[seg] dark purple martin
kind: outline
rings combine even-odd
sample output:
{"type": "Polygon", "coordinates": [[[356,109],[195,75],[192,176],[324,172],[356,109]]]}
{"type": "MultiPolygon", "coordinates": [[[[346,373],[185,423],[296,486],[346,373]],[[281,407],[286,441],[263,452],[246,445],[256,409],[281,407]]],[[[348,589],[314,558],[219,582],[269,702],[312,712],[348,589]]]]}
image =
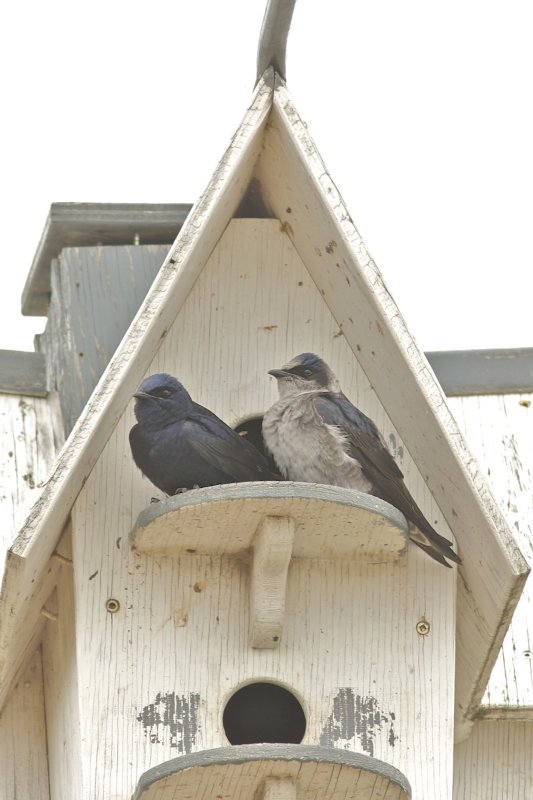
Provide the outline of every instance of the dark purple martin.
{"type": "Polygon", "coordinates": [[[394,460],[374,422],[351,403],[342,392],[338,380],[327,364],[314,353],[304,353],[297,356],[282,368],[268,371],[277,380],[280,399],[265,413],[263,421],[263,436],[266,448],[272,455],[282,475],[288,480],[328,484],[351,488],[377,496],[399,509],[415,527],[410,536],[411,540],[438,562],[449,567],[446,558],[461,564],[461,559],[451,548],[453,543],[435,531],[419,509],[404,482],[404,476],[394,460]]]}
{"type": "Polygon", "coordinates": [[[170,496],[181,490],[235,482],[274,480],[279,480],[280,476],[272,472],[264,456],[244,438],[235,432],[210,410],[194,402],[182,384],[174,377],[165,373],[159,373],[146,378],[134,395],[135,401],[134,411],[137,421],[130,431],[129,437],[133,460],[146,477],[158,488],[170,496]]]}

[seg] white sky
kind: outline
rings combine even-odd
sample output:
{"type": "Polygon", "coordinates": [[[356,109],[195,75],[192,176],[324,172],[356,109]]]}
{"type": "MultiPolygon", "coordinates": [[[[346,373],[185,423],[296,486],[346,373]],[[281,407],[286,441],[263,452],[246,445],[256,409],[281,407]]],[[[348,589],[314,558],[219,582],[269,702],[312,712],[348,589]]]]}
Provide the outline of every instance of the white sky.
{"type": "MultiPolygon", "coordinates": [[[[423,0],[298,0],[288,41],[287,84],[295,102],[411,330],[424,350],[532,346],[533,224],[533,7],[530,0],[450,0],[438,3],[423,0]]],[[[266,0],[153,0],[141,3],[136,0],[51,0],[33,3],[4,3],[0,12],[2,89],[1,164],[0,180],[2,253],[0,305],[0,348],[32,350],[33,335],[44,328],[44,319],[20,317],[20,296],[51,202],[193,202],[201,193],[248,105],[254,85],[257,46],[266,0]]]]}

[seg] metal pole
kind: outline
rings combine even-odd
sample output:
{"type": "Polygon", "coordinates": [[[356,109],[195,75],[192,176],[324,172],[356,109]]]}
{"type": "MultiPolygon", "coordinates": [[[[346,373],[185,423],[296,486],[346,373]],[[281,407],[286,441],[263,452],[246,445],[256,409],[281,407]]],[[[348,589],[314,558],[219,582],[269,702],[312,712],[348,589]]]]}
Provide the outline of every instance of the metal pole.
{"type": "Polygon", "coordinates": [[[296,0],[268,0],[261,30],[258,49],[256,83],[269,66],[273,66],[276,72],[286,81],[286,73],[285,60],[287,39],[296,0]]]}

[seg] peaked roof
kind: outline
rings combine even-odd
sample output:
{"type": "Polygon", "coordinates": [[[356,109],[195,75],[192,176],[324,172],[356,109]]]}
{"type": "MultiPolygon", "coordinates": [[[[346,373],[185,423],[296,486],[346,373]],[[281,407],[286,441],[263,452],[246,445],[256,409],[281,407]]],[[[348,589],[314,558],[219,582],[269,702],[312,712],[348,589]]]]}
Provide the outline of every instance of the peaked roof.
{"type": "Polygon", "coordinates": [[[272,214],[280,220],[381,401],[423,475],[457,540],[464,564],[459,570],[457,631],[456,698],[459,725],[471,718],[479,703],[529,570],[449,411],[441,389],[423,355],[419,351],[364,244],[281,79],[269,67],[258,84],[252,103],[203,195],[194,206],[169,253],[144,302],[91,397],[58,458],[56,467],[8,554],[0,605],[0,705],[4,700],[13,677],[39,632],[39,612],[46,593],[49,558],[67,522],[75,499],[210,254],[242,200],[253,177],[259,182],[262,198],[272,214]],[[363,343],[360,333],[362,328],[372,331],[363,343]]]}

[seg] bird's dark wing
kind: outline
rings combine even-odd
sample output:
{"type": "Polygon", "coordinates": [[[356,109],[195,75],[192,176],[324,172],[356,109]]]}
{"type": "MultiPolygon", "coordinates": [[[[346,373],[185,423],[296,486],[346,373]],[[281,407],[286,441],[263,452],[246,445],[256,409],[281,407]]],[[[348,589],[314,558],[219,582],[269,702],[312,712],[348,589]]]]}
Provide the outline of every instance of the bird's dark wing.
{"type": "Polygon", "coordinates": [[[212,467],[223,472],[236,482],[243,481],[266,480],[279,480],[280,476],[272,471],[263,455],[248,441],[234,431],[215,415],[207,409],[195,404],[195,413],[188,418],[186,422],[189,443],[196,453],[212,467]]]}
{"type": "Polygon", "coordinates": [[[321,392],[314,401],[316,409],[326,424],[333,425],[339,428],[346,437],[348,454],[360,463],[368,479],[379,486],[379,479],[403,481],[403,474],[383,442],[375,423],[358,409],[341,393],[321,392]]]}
{"type": "Polygon", "coordinates": [[[325,423],[339,428],[346,437],[346,448],[349,455],[360,463],[364,475],[373,483],[373,493],[395,506],[417,527],[438,550],[437,556],[431,552],[431,546],[413,540],[431,555],[442,563],[442,550],[449,559],[461,563],[460,559],[451,549],[452,542],[436,532],[425,518],[405,485],[402,473],[383,441],[373,421],[358,409],[341,393],[321,392],[315,399],[315,407],[325,423]]]}

